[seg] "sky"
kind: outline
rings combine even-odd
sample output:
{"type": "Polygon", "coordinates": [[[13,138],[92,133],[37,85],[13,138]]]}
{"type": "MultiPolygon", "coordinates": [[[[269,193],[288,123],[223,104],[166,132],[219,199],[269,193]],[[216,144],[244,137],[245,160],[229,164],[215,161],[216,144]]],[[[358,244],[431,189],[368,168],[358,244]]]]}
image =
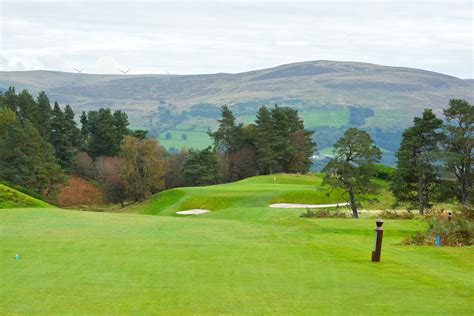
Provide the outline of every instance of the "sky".
{"type": "Polygon", "coordinates": [[[156,73],[191,74],[228,72],[234,73],[266,68],[299,61],[321,60],[359,61],[385,65],[419,68],[443,73],[462,78],[474,78],[474,12],[472,0],[420,1],[411,0],[385,1],[272,1],[147,1],[50,1],[0,0],[0,70],[55,70],[71,72],[84,68],[85,73],[119,73],[130,68],[130,74],[156,73]]]}

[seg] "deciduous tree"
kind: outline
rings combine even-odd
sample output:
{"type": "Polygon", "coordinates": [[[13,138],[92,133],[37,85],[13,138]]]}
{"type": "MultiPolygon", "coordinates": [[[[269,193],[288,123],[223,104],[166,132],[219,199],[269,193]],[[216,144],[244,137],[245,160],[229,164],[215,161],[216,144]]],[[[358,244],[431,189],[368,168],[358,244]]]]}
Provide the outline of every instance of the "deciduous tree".
{"type": "Polygon", "coordinates": [[[122,180],[125,185],[125,189],[129,196],[136,201],[142,200],[147,197],[150,193],[154,193],[163,188],[164,188],[164,177],[167,172],[168,168],[166,161],[164,158],[164,152],[155,139],[139,140],[131,136],[126,136],[122,142],[120,155],[123,159],[121,175],[122,180]]]}

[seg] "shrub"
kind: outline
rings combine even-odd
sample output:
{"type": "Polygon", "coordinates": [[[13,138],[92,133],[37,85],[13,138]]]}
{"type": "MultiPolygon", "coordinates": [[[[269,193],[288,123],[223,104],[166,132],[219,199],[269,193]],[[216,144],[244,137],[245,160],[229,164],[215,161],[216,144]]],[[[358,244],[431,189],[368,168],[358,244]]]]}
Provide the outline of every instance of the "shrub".
{"type": "Polygon", "coordinates": [[[347,218],[349,217],[347,213],[343,212],[339,212],[338,210],[334,211],[332,211],[324,209],[316,210],[318,211],[314,212],[309,208],[306,208],[306,212],[302,213],[299,217],[307,217],[312,218],[310,217],[321,218],[347,218]]]}
{"type": "Polygon", "coordinates": [[[399,213],[395,211],[386,210],[379,214],[380,219],[381,218],[384,219],[412,219],[415,217],[413,213],[409,211],[407,212],[403,212],[399,213]]]}
{"type": "Polygon", "coordinates": [[[436,237],[438,234],[440,237],[440,245],[445,246],[466,246],[474,244],[474,222],[462,219],[455,221],[440,220],[435,218],[428,220],[429,225],[427,231],[423,232],[419,232],[415,235],[407,238],[401,243],[409,245],[411,244],[418,245],[435,245],[436,237]]]}

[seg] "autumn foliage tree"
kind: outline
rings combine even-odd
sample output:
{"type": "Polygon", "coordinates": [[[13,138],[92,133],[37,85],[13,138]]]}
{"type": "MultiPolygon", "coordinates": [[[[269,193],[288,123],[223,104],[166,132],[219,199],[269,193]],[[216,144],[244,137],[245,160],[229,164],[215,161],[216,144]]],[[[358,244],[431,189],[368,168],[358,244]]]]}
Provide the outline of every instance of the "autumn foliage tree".
{"type": "Polygon", "coordinates": [[[126,136],[122,142],[120,149],[121,151],[120,155],[122,159],[121,172],[121,177],[125,186],[125,190],[131,199],[138,201],[145,199],[149,194],[154,193],[164,188],[165,183],[164,178],[168,170],[168,166],[164,156],[164,150],[160,147],[155,139],[150,139],[140,140],[131,136],[126,136]]]}

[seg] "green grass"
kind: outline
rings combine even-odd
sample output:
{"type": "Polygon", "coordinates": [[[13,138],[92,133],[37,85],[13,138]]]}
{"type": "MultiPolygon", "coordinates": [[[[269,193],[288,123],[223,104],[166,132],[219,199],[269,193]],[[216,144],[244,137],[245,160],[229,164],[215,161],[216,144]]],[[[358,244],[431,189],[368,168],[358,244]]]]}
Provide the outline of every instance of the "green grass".
{"type": "Polygon", "coordinates": [[[299,217],[301,210],[267,208],[266,204],[287,194],[313,202],[324,198],[317,190],[321,181],[320,175],[295,176],[276,175],[276,179],[266,176],[256,177],[235,183],[209,187],[176,189],[163,192],[146,202],[135,206],[127,211],[160,215],[156,216],[139,214],[86,212],[56,209],[0,209],[0,314],[140,314],[207,315],[211,314],[346,315],[350,314],[425,315],[469,315],[474,310],[474,247],[440,248],[421,246],[403,246],[399,243],[404,237],[426,228],[421,220],[386,220],[381,263],[370,263],[374,224],[374,219],[308,219],[299,217]],[[194,207],[200,204],[216,210],[207,214],[191,216],[169,216],[182,207],[194,207]],[[18,262],[12,258],[17,252],[23,256],[18,262]],[[316,198],[305,194],[306,190],[312,190],[316,198]]]}
{"type": "Polygon", "coordinates": [[[37,208],[44,207],[52,207],[47,203],[42,201],[23,193],[2,184],[0,184],[0,209],[7,208],[18,208],[33,207],[37,208]]]}
{"type": "MultiPolygon", "coordinates": [[[[331,110],[329,109],[313,109],[310,111],[308,110],[299,112],[300,117],[303,119],[304,123],[306,129],[313,129],[320,126],[334,126],[349,125],[349,110],[344,108],[331,110]]],[[[254,114],[237,117],[237,121],[247,124],[254,123],[256,118],[254,114]]]]}
{"type": "MultiPolygon", "coordinates": [[[[346,201],[344,196],[340,190],[333,190],[326,186],[322,186],[322,174],[295,175],[285,174],[278,174],[270,176],[258,176],[232,183],[202,187],[177,188],[159,193],[143,203],[134,205],[126,209],[127,212],[157,215],[163,215],[178,216],[175,211],[197,208],[208,209],[214,211],[223,211],[233,214],[236,208],[253,208],[266,207],[273,203],[331,204],[346,201]]],[[[378,209],[388,209],[394,201],[393,196],[386,190],[388,183],[381,181],[377,181],[382,189],[377,196],[378,201],[364,204],[363,208],[378,209]]],[[[202,216],[212,216],[208,214],[202,216]]]]}
{"type": "Polygon", "coordinates": [[[169,130],[159,135],[159,143],[168,149],[171,147],[174,147],[178,149],[185,148],[203,149],[211,145],[212,143],[210,138],[206,131],[198,131],[176,130],[169,130]],[[167,132],[168,132],[172,135],[172,139],[166,139],[167,132]],[[183,140],[181,137],[182,133],[187,135],[187,139],[183,140]]]}

